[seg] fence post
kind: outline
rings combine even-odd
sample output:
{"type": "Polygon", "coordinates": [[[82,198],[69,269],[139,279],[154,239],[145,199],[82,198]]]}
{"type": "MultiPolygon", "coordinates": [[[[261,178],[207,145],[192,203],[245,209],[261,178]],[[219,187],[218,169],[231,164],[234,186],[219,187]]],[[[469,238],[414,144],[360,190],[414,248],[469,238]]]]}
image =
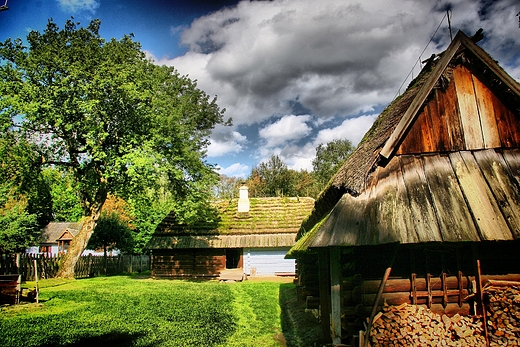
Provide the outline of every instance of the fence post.
{"type": "Polygon", "coordinates": [[[35,256],[34,261],[35,272],[34,276],[36,284],[36,302],[39,303],[39,295],[38,278],[37,263],[37,259],[35,256]]]}
{"type": "Polygon", "coordinates": [[[87,265],[87,277],[93,277],[92,272],[92,267],[91,260],[92,254],[90,253],[88,254],[87,265]]]}
{"type": "Polygon", "coordinates": [[[15,263],[18,275],[19,273],[20,275],[20,261],[21,255],[20,253],[16,253],[16,258],[15,263]]]}

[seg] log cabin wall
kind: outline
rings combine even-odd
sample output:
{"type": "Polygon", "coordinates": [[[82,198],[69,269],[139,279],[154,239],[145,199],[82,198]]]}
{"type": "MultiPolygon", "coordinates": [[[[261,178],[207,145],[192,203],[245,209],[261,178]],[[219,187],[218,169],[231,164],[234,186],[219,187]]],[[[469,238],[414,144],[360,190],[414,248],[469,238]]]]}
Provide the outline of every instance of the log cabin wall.
{"type": "Polygon", "coordinates": [[[407,245],[388,245],[346,248],[342,250],[341,258],[342,272],[341,300],[342,314],[342,326],[351,336],[364,328],[363,323],[370,315],[383,274],[388,266],[392,267],[391,277],[385,285],[382,297],[378,303],[378,312],[382,310],[383,304],[398,306],[405,303],[427,307],[436,313],[452,316],[456,314],[465,315],[474,314],[473,301],[465,299],[476,291],[473,282],[476,278],[476,259],[480,259],[483,284],[490,279],[520,281],[520,240],[497,242],[425,244],[407,245]]]}
{"type": "Polygon", "coordinates": [[[443,80],[448,86],[433,88],[428,101],[420,113],[395,154],[443,153],[457,151],[493,148],[520,148],[520,123],[517,116],[506,105],[508,101],[499,99],[499,93],[493,93],[489,81],[483,81],[484,77],[475,75],[465,66],[461,64],[454,67],[445,74],[443,80]]]}
{"type": "Polygon", "coordinates": [[[226,267],[226,258],[225,249],[180,249],[173,253],[169,250],[154,250],[152,253],[152,276],[157,277],[216,277],[226,267]]]}

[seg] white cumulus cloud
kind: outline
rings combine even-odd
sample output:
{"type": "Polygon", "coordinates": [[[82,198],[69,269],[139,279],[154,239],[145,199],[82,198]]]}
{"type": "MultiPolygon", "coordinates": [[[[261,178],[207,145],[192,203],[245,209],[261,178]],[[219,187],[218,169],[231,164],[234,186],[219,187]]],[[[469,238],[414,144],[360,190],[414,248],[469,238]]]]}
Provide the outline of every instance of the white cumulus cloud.
{"type": "Polygon", "coordinates": [[[98,0],[57,0],[59,5],[62,10],[67,12],[76,13],[82,11],[88,11],[94,13],[98,9],[100,5],[98,0]]]}

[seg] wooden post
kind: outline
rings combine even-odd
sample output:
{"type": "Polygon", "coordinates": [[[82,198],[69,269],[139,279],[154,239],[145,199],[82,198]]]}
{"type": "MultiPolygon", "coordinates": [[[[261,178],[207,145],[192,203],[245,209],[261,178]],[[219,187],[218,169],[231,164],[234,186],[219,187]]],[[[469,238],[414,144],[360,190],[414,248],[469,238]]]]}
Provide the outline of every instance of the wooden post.
{"type": "Polygon", "coordinates": [[[319,249],[318,256],[319,282],[320,308],[320,312],[323,338],[325,343],[331,343],[330,322],[330,282],[329,259],[328,248],[319,249]]]}
{"type": "Polygon", "coordinates": [[[390,275],[391,269],[389,266],[386,270],[382,280],[379,287],[378,292],[375,299],[371,313],[368,326],[366,332],[366,338],[364,341],[363,347],[365,347],[368,342],[370,338],[370,334],[372,326],[373,321],[376,314],[379,303],[379,302],[384,291],[384,288],[387,281],[390,275]]]}
{"type": "Polygon", "coordinates": [[[16,253],[16,258],[15,262],[18,275],[19,274],[20,274],[21,255],[20,253],[16,253]]]}
{"type": "Polygon", "coordinates": [[[340,247],[331,247],[330,252],[330,259],[331,299],[331,334],[333,347],[341,344],[341,272],[340,251],[340,247]]]}
{"type": "Polygon", "coordinates": [[[480,260],[477,260],[476,287],[477,285],[477,301],[478,307],[481,312],[483,322],[484,336],[486,341],[486,345],[489,346],[489,338],[487,324],[487,313],[484,302],[484,295],[482,285],[481,271],[480,260]]]}
{"type": "Polygon", "coordinates": [[[36,302],[39,303],[39,295],[38,278],[37,261],[36,257],[35,259],[34,257],[34,276],[36,284],[35,286],[36,292],[36,302]]]}

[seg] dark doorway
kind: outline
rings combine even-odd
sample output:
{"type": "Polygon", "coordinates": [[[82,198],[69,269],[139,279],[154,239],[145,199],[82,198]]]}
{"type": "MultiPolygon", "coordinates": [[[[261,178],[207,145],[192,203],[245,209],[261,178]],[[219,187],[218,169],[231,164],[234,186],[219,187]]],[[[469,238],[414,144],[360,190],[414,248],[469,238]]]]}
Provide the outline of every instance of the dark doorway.
{"type": "Polygon", "coordinates": [[[238,248],[233,248],[231,249],[226,249],[226,267],[227,269],[231,269],[238,268],[239,266],[241,254],[242,249],[238,248]]]}

